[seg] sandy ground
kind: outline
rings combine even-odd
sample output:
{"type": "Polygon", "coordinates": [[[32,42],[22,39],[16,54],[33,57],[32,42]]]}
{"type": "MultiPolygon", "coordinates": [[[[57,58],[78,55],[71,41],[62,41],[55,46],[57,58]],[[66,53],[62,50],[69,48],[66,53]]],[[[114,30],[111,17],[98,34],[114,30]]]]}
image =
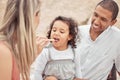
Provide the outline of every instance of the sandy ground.
{"type": "MultiPolygon", "coordinates": [[[[96,5],[100,0],[41,0],[42,3],[41,10],[40,24],[37,30],[37,32],[43,35],[45,35],[46,32],[48,27],[51,22],[55,17],[60,15],[64,16],[71,17],[76,20],[79,24],[79,25],[83,25],[89,23],[89,20],[91,16],[91,14],[93,11],[96,5]]],[[[5,7],[5,4],[7,0],[0,0],[0,21],[1,23],[5,7]]],[[[120,13],[119,11],[118,18],[117,17],[118,21],[115,25],[120,28],[120,13]]],[[[120,8],[120,0],[115,0],[119,5],[120,8]]],[[[120,78],[117,79],[120,80],[120,78]]]]}

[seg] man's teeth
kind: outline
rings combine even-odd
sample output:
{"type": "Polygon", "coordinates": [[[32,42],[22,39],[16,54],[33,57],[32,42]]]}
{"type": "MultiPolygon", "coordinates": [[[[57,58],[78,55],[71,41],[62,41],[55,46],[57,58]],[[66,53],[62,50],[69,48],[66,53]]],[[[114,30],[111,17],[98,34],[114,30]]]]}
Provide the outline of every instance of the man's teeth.
{"type": "Polygon", "coordinates": [[[92,26],[95,28],[99,28],[99,26],[94,26],[96,25],[92,26]]]}

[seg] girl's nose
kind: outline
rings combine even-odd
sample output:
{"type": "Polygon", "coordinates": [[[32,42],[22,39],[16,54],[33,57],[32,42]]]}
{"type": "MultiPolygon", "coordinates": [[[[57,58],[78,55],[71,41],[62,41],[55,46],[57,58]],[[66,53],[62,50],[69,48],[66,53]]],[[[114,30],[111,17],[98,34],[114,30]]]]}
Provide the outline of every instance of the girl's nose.
{"type": "Polygon", "coordinates": [[[58,35],[59,35],[59,32],[57,31],[53,34],[58,35]]]}

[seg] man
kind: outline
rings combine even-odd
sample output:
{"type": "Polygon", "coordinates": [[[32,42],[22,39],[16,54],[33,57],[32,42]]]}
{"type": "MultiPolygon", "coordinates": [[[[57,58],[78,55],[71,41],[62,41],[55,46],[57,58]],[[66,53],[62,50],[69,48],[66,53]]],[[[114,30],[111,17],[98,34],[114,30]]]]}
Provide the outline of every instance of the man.
{"type": "Polygon", "coordinates": [[[113,66],[114,63],[116,68],[116,69],[120,76],[120,30],[116,27],[112,26],[116,23],[117,19],[116,18],[118,14],[119,10],[118,6],[116,2],[112,0],[102,0],[102,1],[98,3],[94,11],[91,22],[91,25],[80,26],[79,28],[80,32],[81,40],[78,44],[78,46],[76,50],[75,49],[76,53],[75,61],[76,63],[76,79],[74,80],[80,80],[78,78],[81,78],[80,69],[82,72],[82,77],[83,79],[94,80],[107,80],[107,78],[113,66]]]}

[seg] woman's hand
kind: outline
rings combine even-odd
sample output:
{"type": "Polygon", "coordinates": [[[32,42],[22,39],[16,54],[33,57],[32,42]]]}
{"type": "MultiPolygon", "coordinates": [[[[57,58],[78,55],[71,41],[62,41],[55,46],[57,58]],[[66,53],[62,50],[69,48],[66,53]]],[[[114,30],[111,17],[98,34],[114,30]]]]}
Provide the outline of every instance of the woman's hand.
{"type": "Polygon", "coordinates": [[[38,55],[42,50],[50,41],[54,41],[54,39],[49,39],[45,37],[42,37],[38,36],[37,35],[36,40],[37,47],[38,55]]]}

